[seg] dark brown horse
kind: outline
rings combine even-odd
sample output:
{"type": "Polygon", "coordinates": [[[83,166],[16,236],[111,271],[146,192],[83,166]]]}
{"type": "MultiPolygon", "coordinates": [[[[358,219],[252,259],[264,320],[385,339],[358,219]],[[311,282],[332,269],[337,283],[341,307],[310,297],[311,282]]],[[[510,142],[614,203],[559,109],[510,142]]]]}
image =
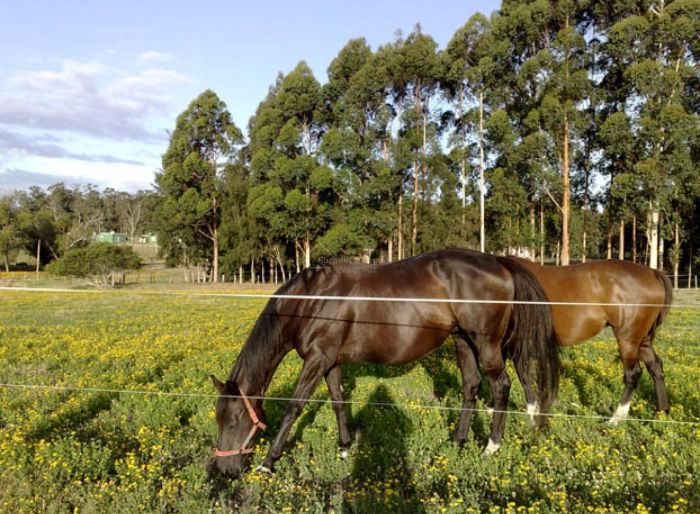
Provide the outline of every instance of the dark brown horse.
{"type": "MultiPolygon", "coordinates": [[[[657,410],[667,412],[669,408],[666,392],[662,363],[652,346],[656,331],[668,313],[672,302],[672,284],[664,273],[630,262],[617,260],[595,261],[568,266],[544,266],[522,259],[516,259],[537,278],[551,302],[562,302],[604,304],[629,304],[624,306],[610,305],[551,305],[556,333],[561,346],[572,346],[580,344],[598,334],[607,326],[611,327],[617,340],[624,371],[624,390],[617,409],[610,420],[610,424],[616,424],[627,417],[632,396],[642,372],[639,361],[644,363],[654,382],[656,394],[657,410]]],[[[536,409],[535,398],[522,360],[515,363],[517,372],[525,391],[529,411],[536,409]]]]}
{"type": "Polygon", "coordinates": [[[511,304],[510,301],[547,301],[541,287],[527,270],[512,260],[464,250],[446,250],[384,265],[334,265],[305,270],[278,290],[279,295],[312,295],[341,297],[333,300],[323,299],[271,298],[248,338],[226,382],[211,378],[220,394],[215,410],[219,430],[216,464],[220,471],[229,474],[240,472],[257,431],[264,428],[262,399],[282,358],[293,349],[304,361],[294,393],[261,468],[268,472],[280,456],[289,432],[304,405],[322,379],[326,380],[338,422],[341,449],[344,453],[352,441],[348,428],[341,384],[341,365],[346,362],[407,363],[433,352],[451,335],[455,335],[457,358],[463,381],[463,406],[453,438],[459,442],[465,441],[480,381],[477,358],[485,368],[493,392],[495,410],[487,453],[497,450],[502,439],[510,382],[505,370],[504,355],[509,353],[517,361],[530,354],[538,359],[538,385],[540,400],[546,410],[557,393],[559,363],[550,310],[546,305],[511,304]],[[351,301],[344,297],[384,297],[392,301],[351,301]],[[500,301],[505,303],[460,303],[449,300],[480,299],[500,301]],[[408,302],[401,298],[425,298],[446,300],[442,302],[408,302]]]}

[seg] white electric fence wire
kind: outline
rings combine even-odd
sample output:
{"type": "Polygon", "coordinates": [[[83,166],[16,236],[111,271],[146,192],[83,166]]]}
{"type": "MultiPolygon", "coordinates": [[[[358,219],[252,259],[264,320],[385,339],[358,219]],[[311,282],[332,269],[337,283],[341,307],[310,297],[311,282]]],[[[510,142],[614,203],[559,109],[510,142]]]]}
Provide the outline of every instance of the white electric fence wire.
{"type": "MultiPolygon", "coordinates": [[[[138,291],[125,293],[126,294],[173,296],[211,297],[261,299],[269,298],[307,300],[386,302],[488,304],[516,304],[572,306],[651,307],[700,308],[700,304],[670,304],[613,303],[593,302],[549,302],[502,300],[428,298],[313,295],[222,293],[209,293],[166,291],[138,291]]],[[[424,410],[458,411],[467,410],[474,412],[499,412],[518,415],[531,415],[526,412],[509,410],[497,411],[490,409],[466,409],[455,407],[433,405],[385,403],[387,402],[334,401],[329,399],[309,399],[305,400],[289,397],[249,396],[248,398],[269,401],[302,401],[316,403],[335,403],[376,406],[381,407],[406,407],[424,410]]],[[[0,383],[0,387],[9,388],[39,389],[80,392],[191,397],[218,397],[218,395],[202,393],[173,392],[121,389],[0,383]]],[[[0,285],[0,290],[12,291],[56,293],[119,294],[119,292],[103,290],[83,290],[51,288],[8,287],[0,285]]],[[[700,421],[690,421],[628,417],[623,421],[684,425],[700,425],[700,421]]],[[[607,420],[607,416],[557,413],[542,413],[538,415],[556,418],[607,420]]],[[[240,396],[229,396],[236,398],[240,396]]]]}
{"type": "MultiPolygon", "coordinates": [[[[479,408],[465,409],[461,407],[389,402],[369,402],[348,400],[336,401],[329,399],[303,399],[290,397],[272,396],[247,396],[248,399],[257,399],[265,401],[278,401],[282,402],[297,401],[315,403],[342,404],[366,406],[396,408],[401,407],[410,409],[448,411],[466,411],[488,413],[497,412],[507,414],[530,416],[526,411],[498,410],[486,408],[479,408]]],[[[238,395],[223,395],[203,393],[161,391],[88,387],[79,387],[31,384],[0,383],[0,388],[29,389],[37,389],[74,392],[91,393],[128,394],[150,396],[216,398],[220,396],[230,398],[243,398],[238,395]]],[[[696,426],[700,425],[700,420],[678,420],[628,417],[620,420],[622,421],[696,426]]],[[[538,415],[554,418],[584,419],[591,420],[610,420],[607,416],[558,413],[538,413],[538,415]]]]}
{"type": "Polygon", "coordinates": [[[474,299],[428,298],[396,297],[364,296],[305,295],[282,294],[210,293],[165,291],[140,291],[120,292],[104,290],[84,290],[44,288],[14,287],[0,286],[0,290],[9,291],[60,293],[69,293],[145,295],[176,296],[264,299],[276,298],[281,299],[341,301],[390,302],[431,303],[493,304],[555,305],[560,306],[599,306],[622,307],[671,307],[675,309],[692,308],[700,308],[700,304],[669,304],[647,303],[618,303],[596,302],[555,302],[504,300],[474,299]]]}

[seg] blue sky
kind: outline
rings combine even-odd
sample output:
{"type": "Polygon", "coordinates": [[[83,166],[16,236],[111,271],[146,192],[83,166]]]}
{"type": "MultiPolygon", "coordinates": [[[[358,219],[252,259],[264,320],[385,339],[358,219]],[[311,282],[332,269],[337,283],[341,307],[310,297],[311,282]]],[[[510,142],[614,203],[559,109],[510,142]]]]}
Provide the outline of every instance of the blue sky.
{"type": "Polygon", "coordinates": [[[350,38],[365,37],[373,49],[392,40],[398,28],[408,34],[417,23],[443,47],[475,11],[490,14],[501,2],[426,1],[316,1],[274,2],[122,0],[118,2],[72,1],[50,2],[1,0],[0,7],[0,129],[0,191],[65,181],[68,185],[88,183],[130,191],[149,188],[167,145],[167,130],[173,129],[176,116],[204,89],[211,88],[225,101],[237,125],[245,131],[249,119],[279,72],[288,73],[301,59],[307,61],[320,81],[325,83],[327,66],[350,38]]]}

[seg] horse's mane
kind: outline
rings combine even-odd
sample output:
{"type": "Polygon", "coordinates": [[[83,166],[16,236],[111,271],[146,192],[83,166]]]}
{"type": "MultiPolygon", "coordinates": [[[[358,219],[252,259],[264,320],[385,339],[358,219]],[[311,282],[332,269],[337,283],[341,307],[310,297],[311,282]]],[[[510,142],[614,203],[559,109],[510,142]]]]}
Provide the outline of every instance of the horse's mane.
{"type": "MultiPolygon", "coordinates": [[[[242,372],[249,380],[253,381],[253,377],[267,377],[267,370],[271,374],[275,369],[270,370],[271,362],[280,352],[285,342],[282,336],[283,317],[279,316],[278,308],[279,298],[270,298],[261,314],[258,318],[241,351],[229,376],[229,381],[235,381],[242,372]]],[[[306,289],[316,270],[310,267],[304,270],[289,280],[275,291],[274,295],[293,294],[300,294],[299,289],[306,289]]]]}

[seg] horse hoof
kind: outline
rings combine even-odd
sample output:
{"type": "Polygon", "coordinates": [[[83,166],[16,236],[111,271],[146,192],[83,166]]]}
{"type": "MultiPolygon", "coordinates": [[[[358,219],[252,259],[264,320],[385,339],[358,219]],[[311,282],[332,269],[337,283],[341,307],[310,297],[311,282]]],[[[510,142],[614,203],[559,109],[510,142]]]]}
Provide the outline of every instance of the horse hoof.
{"type": "Polygon", "coordinates": [[[343,460],[347,459],[349,453],[347,449],[341,449],[340,454],[340,458],[343,460]]]}
{"type": "Polygon", "coordinates": [[[486,447],[483,452],[482,456],[486,457],[490,456],[497,452],[500,447],[500,444],[498,444],[489,439],[489,441],[486,447]]]}
{"type": "Polygon", "coordinates": [[[611,418],[608,422],[609,425],[614,426],[618,426],[619,422],[625,420],[629,414],[630,402],[623,404],[619,404],[615,412],[611,418]]]}
{"type": "Polygon", "coordinates": [[[263,465],[259,465],[256,469],[257,472],[266,474],[271,475],[272,473],[271,469],[263,465]]]}

